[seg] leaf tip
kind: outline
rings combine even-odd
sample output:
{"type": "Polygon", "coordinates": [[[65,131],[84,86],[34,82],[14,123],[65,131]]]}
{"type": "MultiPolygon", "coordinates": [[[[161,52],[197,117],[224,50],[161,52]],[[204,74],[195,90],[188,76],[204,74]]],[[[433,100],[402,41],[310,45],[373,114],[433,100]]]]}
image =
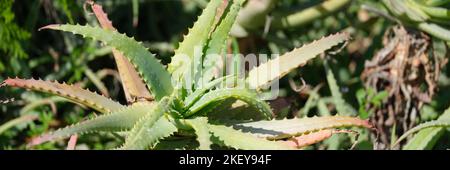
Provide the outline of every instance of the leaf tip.
{"type": "Polygon", "coordinates": [[[44,29],[54,29],[52,30],[58,29],[58,26],[59,28],[61,24],[52,24],[45,26],[38,29],[38,31],[40,31],[44,29]]]}

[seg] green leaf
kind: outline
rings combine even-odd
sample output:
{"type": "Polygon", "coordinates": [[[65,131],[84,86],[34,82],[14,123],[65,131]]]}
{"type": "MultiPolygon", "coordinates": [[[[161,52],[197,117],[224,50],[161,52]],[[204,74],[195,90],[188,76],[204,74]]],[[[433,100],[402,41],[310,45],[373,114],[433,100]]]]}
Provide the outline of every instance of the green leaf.
{"type": "Polygon", "coordinates": [[[377,107],[379,107],[380,106],[382,101],[386,98],[388,97],[389,93],[386,91],[382,91],[378,93],[371,99],[371,103],[372,103],[377,107]]]}
{"type": "Polygon", "coordinates": [[[428,6],[439,6],[450,3],[450,0],[426,0],[425,4],[428,6]]]}
{"type": "Polygon", "coordinates": [[[80,88],[72,85],[68,85],[64,83],[62,84],[56,82],[52,82],[40,80],[28,79],[10,78],[1,83],[0,87],[6,85],[14,87],[18,87],[33,90],[51,94],[63,97],[80,104],[87,106],[96,110],[102,113],[106,113],[119,110],[124,108],[125,106],[121,105],[121,104],[101,95],[80,88]]]}
{"type": "Polygon", "coordinates": [[[81,122],[58,130],[42,136],[33,140],[30,145],[36,145],[48,141],[60,138],[68,137],[75,134],[83,134],[103,131],[108,132],[112,132],[125,131],[131,129],[136,122],[154,108],[154,104],[147,102],[141,102],[117,111],[107,114],[98,116],[92,119],[81,122]]]}
{"type": "Polygon", "coordinates": [[[208,92],[191,107],[189,109],[189,114],[191,115],[195,114],[202,109],[210,104],[218,101],[222,101],[229,98],[235,98],[243,101],[250,105],[250,106],[258,109],[263,115],[266,119],[270,119],[272,116],[272,111],[269,105],[265,102],[257,98],[257,94],[250,91],[251,90],[245,89],[232,89],[226,88],[224,89],[220,89],[208,92]]]}
{"type": "Polygon", "coordinates": [[[215,136],[219,138],[219,141],[223,141],[225,145],[236,149],[255,150],[285,150],[296,149],[285,144],[280,142],[270,141],[262,138],[258,138],[248,133],[244,133],[235,129],[221,125],[216,125],[208,124],[208,127],[213,134],[215,136]]]}
{"type": "Polygon", "coordinates": [[[339,33],[332,35],[313,42],[304,46],[300,48],[295,49],[279,57],[272,59],[265,63],[259,66],[252,69],[249,73],[247,80],[251,88],[259,89],[274,80],[282,77],[294,69],[304,64],[309,60],[313,58],[336,45],[345,41],[349,39],[350,37],[348,33],[339,33]]]}
{"type": "Polygon", "coordinates": [[[424,129],[430,128],[433,127],[449,127],[450,125],[450,118],[445,118],[447,119],[440,119],[423,123],[409,130],[400,137],[391,147],[395,147],[397,145],[404,139],[410,135],[414,134],[415,133],[424,129]]]}
{"type": "Polygon", "coordinates": [[[216,16],[218,12],[217,10],[222,4],[222,0],[211,0],[198,19],[194,24],[193,28],[189,30],[189,33],[185,36],[183,41],[179,45],[178,49],[176,50],[171,62],[168,66],[168,70],[172,75],[174,80],[179,81],[191,65],[192,60],[194,56],[195,47],[200,47],[202,51],[205,47],[211,31],[215,29],[215,22],[216,16]]]}
{"type": "MultiPolygon", "coordinates": [[[[129,103],[133,102],[137,99],[153,99],[142,79],[140,78],[139,74],[135,69],[135,68],[125,56],[114,48],[112,50],[120,77],[124,90],[126,98],[129,103]]],[[[111,22],[108,18],[107,14],[105,13],[100,5],[93,3],[91,6],[92,10],[97,18],[101,26],[105,29],[116,31],[111,22]]],[[[138,2],[133,1],[133,11],[135,11],[135,4],[138,4],[138,2]]],[[[132,13],[135,14],[135,12],[132,13]]]]}
{"type": "MultiPolygon", "coordinates": [[[[445,19],[450,19],[450,10],[447,9],[442,7],[432,7],[421,5],[418,4],[417,6],[430,16],[433,17],[445,19]]],[[[414,1],[413,3],[415,3],[414,1]]]]}
{"type": "Polygon", "coordinates": [[[262,137],[270,139],[275,139],[290,138],[290,137],[303,135],[303,134],[317,131],[325,129],[339,128],[348,127],[359,127],[372,128],[372,125],[366,120],[362,120],[357,118],[345,116],[326,116],[322,117],[299,118],[279,120],[259,121],[253,122],[232,124],[235,129],[241,129],[246,132],[250,132],[258,137],[262,137]]]}
{"type": "Polygon", "coordinates": [[[212,34],[210,39],[208,42],[208,47],[206,51],[206,57],[205,55],[203,66],[204,66],[203,71],[204,76],[202,77],[204,82],[210,81],[213,77],[213,70],[216,65],[217,61],[221,59],[220,58],[224,48],[226,47],[226,42],[229,36],[229,31],[230,33],[231,28],[235,22],[238,13],[244,1],[245,0],[233,0],[231,5],[229,9],[224,18],[217,27],[212,34]],[[214,55],[208,55],[212,53],[214,55]]]}
{"type": "Polygon", "coordinates": [[[125,140],[125,142],[121,149],[130,150],[140,150],[149,148],[153,148],[156,143],[162,138],[167,137],[177,131],[177,129],[168,119],[164,114],[167,112],[169,102],[168,98],[163,98],[152,110],[148,110],[147,114],[138,121],[131,130],[125,140]]]}
{"type": "Polygon", "coordinates": [[[10,128],[23,123],[30,122],[37,119],[38,117],[38,115],[34,114],[27,114],[14,119],[0,125],[0,135],[4,132],[10,128]]]}
{"type": "Polygon", "coordinates": [[[235,76],[233,75],[228,75],[214,80],[208,83],[202,88],[195,91],[195,92],[188,96],[186,98],[184,101],[185,106],[189,108],[190,107],[207,91],[211,89],[217,85],[218,85],[223,82],[227,79],[229,78],[233,78],[235,76]]]}
{"type": "Polygon", "coordinates": [[[339,87],[336,80],[334,75],[331,69],[328,64],[328,62],[329,61],[325,60],[324,64],[326,72],[326,76],[330,90],[332,95],[333,101],[335,105],[337,112],[343,115],[349,116],[351,115],[355,115],[355,111],[350,107],[348,105],[345,101],[339,89],[339,87]]]}
{"type": "Polygon", "coordinates": [[[69,32],[92,38],[103,42],[108,45],[113,47],[119,51],[121,51],[135,67],[155,97],[158,100],[165,96],[170,95],[173,90],[171,82],[171,77],[169,73],[165,69],[161,63],[156,59],[154,55],[149,52],[142,44],[133,39],[126,36],[115,31],[102,29],[97,27],[88,26],[72,25],[64,24],[66,25],[49,25],[40,29],[49,29],[60,30],[69,32]]]}
{"type": "Polygon", "coordinates": [[[415,25],[421,30],[428,33],[429,34],[435,37],[446,41],[450,41],[450,30],[437,24],[424,22],[415,25]]]}
{"type": "MultiPolygon", "coordinates": [[[[432,148],[437,141],[445,131],[445,128],[439,127],[435,127],[433,128],[429,128],[421,130],[402,148],[405,150],[417,150],[432,149],[432,148]]],[[[450,119],[450,108],[449,108],[437,119],[440,120],[450,119]]]]}
{"type": "Polygon", "coordinates": [[[317,86],[310,92],[309,97],[304,106],[298,113],[297,116],[306,115],[308,115],[309,111],[315,106],[320,98],[320,94],[317,92],[320,90],[320,86],[317,86]]]}
{"type": "Polygon", "coordinates": [[[197,140],[199,143],[200,144],[199,149],[202,150],[208,150],[212,149],[210,147],[212,143],[210,137],[211,139],[211,135],[209,132],[208,125],[208,121],[206,117],[196,117],[198,118],[191,119],[187,119],[185,120],[187,124],[188,124],[194,129],[197,136],[197,140]]]}

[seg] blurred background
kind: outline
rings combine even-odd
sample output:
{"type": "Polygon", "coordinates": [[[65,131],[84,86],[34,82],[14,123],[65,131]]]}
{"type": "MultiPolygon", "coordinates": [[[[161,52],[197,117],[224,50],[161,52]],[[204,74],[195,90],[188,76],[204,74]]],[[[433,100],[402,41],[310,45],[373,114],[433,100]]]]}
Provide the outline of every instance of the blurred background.
{"type": "MultiPolygon", "coordinates": [[[[386,149],[404,132],[421,123],[438,118],[450,104],[450,71],[447,66],[449,38],[449,14],[431,14],[433,8],[450,9],[450,0],[381,1],[375,0],[249,0],[241,11],[231,33],[232,37],[227,43],[231,52],[250,53],[281,54],[327,35],[342,31],[349,32],[353,38],[344,48],[333,49],[291,73],[280,81],[281,95],[277,100],[269,101],[278,118],[341,114],[369,119],[376,126],[378,133],[360,129],[353,129],[359,133],[357,149],[386,149]]],[[[62,23],[98,25],[97,21],[83,0],[0,0],[0,82],[9,77],[38,78],[76,84],[110,97],[122,103],[126,103],[111,50],[97,42],[59,31],[37,30],[45,25],[62,23]]],[[[170,62],[173,51],[206,5],[209,0],[98,0],[94,2],[101,4],[118,31],[141,41],[165,64],[170,62]]],[[[15,88],[0,88],[0,149],[24,149],[31,139],[45,132],[95,116],[95,112],[69,102],[62,98],[15,88]]],[[[78,136],[77,149],[109,149],[121,142],[111,134],[78,136]]],[[[355,141],[355,134],[338,134],[322,142],[304,149],[349,149],[355,141]]],[[[450,132],[444,129],[434,142],[420,149],[447,149],[450,145],[450,132]]],[[[36,146],[32,149],[65,149],[67,140],[60,140],[36,146]]],[[[408,147],[404,144],[394,149],[404,149],[408,147]]]]}

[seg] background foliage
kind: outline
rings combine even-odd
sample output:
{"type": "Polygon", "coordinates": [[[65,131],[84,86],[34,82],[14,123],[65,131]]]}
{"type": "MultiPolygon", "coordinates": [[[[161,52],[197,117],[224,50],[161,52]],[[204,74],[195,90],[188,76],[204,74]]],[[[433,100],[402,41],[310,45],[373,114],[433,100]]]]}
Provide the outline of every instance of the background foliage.
{"type": "MultiPolygon", "coordinates": [[[[242,53],[277,53],[282,54],[306,43],[335,32],[344,31],[351,33],[353,40],[335,56],[331,57],[324,56],[291,73],[280,81],[281,97],[270,102],[277,114],[277,118],[335,114],[337,112],[368,119],[387,102],[388,95],[386,91],[368,88],[361,76],[365,68],[365,63],[373,58],[384,46],[383,35],[399,23],[386,18],[373,10],[373,8],[390,15],[389,11],[382,2],[373,0],[352,0],[335,10],[337,12],[323,12],[318,16],[310,15],[311,21],[300,21],[295,26],[286,28],[274,26],[268,27],[246,28],[247,35],[231,39],[230,44],[233,50],[238,50],[242,53]],[[306,84],[302,90],[298,90],[302,83],[302,79],[306,84]]],[[[80,85],[125,103],[111,49],[93,41],[56,31],[37,31],[40,27],[55,23],[75,23],[96,25],[95,18],[90,12],[85,10],[83,1],[59,0],[0,0],[0,82],[10,76],[42,78],[46,80],[58,80],[80,85]]],[[[95,1],[102,5],[118,30],[141,41],[165,63],[169,62],[174,48],[195,20],[207,3],[207,0],[155,0],[105,1],[95,1]]],[[[10,88],[0,88],[0,99],[4,104],[0,105],[0,149],[25,149],[27,143],[31,138],[50,130],[77,122],[86,117],[94,116],[92,111],[84,109],[61,98],[10,88]]],[[[450,87],[449,70],[443,63],[437,83],[437,91],[430,102],[424,103],[414,124],[436,119],[449,107],[450,87]]],[[[301,12],[323,2],[304,0],[281,0],[276,2],[268,16],[287,16],[301,12]]],[[[120,142],[109,134],[80,136],[77,145],[77,149],[99,149],[110,148],[120,142]]],[[[305,149],[348,149],[354,141],[353,135],[341,134],[332,137],[321,143],[311,146],[305,149]]],[[[359,142],[356,149],[384,149],[368,130],[358,130],[360,134],[359,142]]],[[[446,129],[435,142],[425,149],[447,149],[450,145],[450,134],[446,129]]],[[[448,56],[446,43],[437,38],[432,38],[433,52],[444,61],[448,56]]],[[[35,149],[64,149],[67,141],[56,141],[37,146],[35,149]]],[[[390,138],[395,141],[404,131],[399,129],[398,133],[391,133],[390,138]]],[[[407,29],[418,30],[415,26],[408,25],[407,29]]],[[[398,127],[392,126],[393,132],[397,131],[398,127]]]]}

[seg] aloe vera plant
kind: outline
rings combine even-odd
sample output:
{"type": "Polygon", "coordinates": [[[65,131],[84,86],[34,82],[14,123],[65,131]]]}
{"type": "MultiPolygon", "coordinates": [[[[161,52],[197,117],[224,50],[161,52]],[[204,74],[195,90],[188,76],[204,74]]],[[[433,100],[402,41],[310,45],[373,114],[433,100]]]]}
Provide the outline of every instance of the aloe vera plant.
{"type": "Polygon", "coordinates": [[[331,136],[335,129],[349,127],[372,127],[366,120],[345,116],[334,116],[273,120],[274,113],[266,102],[258,98],[258,94],[270,83],[302,65],[319,54],[349,39],[349,35],[345,33],[337,33],[296,49],[250,70],[247,78],[243,79],[246,85],[242,88],[227,82],[231,79],[236,81],[236,74],[218,78],[211,73],[225,48],[229,32],[242,5],[244,0],[225,1],[211,0],[179,46],[167,69],[142,44],[131,38],[117,32],[99,5],[91,3],[92,8],[102,28],[98,27],[65,24],[46,26],[40,29],[62,30],[97,40],[112,48],[128,103],[124,105],[98,94],[70,85],[62,83],[30,79],[10,78],[4,81],[1,86],[18,87],[57,95],[93,109],[103,114],[96,117],[43,135],[33,140],[30,144],[34,145],[55,139],[95,132],[117,132],[125,137],[124,143],[116,149],[157,149],[167,145],[173,148],[211,149],[213,145],[238,149],[297,149],[323,140],[331,136]],[[224,110],[231,109],[226,103],[231,99],[241,101],[251,107],[256,112],[247,112],[234,118],[226,119],[218,119],[209,116],[212,110],[224,106],[224,110]],[[200,57],[195,56],[196,47],[200,47],[200,57]],[[189,82],[184,78],[193,75],[194,79],[189,82]],[[254,119],[239,119],[248,115],[254,119]],[[195,144],[189,142],[196,138],[195,144]],[[207,84],[201,86],[202,81],[207,84]],[[215,56],[207,54],[220,54],[215,56]]]}
{"type": "Polygon", "coordinates": [[[410,25],[419,29],[435,37],[445,41],[448,43],[450,40],[450,32],[448,28],[448,20],[450,17],[450,10],[444,6],[449,3],[445,1],[436,1],[414,0],[403,0],[395,1],[383,0],[383,2],[387,8],[394,16],[398,18],[401,23],[406,25],[410,25]]]}

